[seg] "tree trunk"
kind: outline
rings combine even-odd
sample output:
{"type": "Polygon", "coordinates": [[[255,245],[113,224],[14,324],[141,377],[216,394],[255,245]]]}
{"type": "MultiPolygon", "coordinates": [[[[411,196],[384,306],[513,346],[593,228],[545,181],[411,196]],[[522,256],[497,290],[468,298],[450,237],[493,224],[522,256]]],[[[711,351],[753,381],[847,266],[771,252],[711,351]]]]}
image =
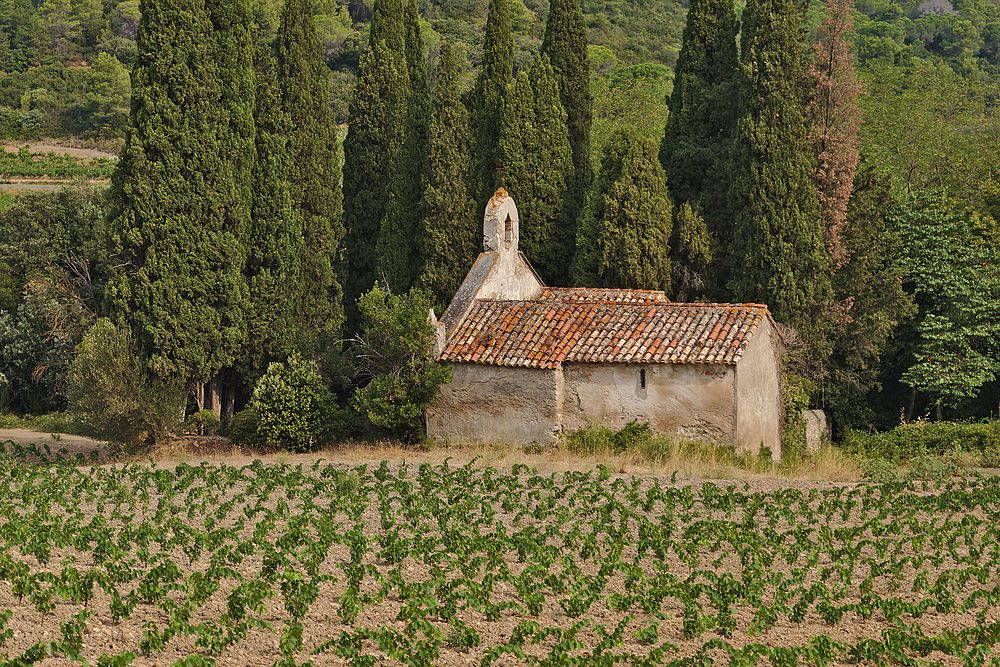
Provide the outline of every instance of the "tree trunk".
{"type": "Polygon", "coordinates": [[[215,415],[221,419],[221,411],[222,403],[220,393],[220,382],[218,376],[207,384],[208,396],[206,401],[207,405],[207,409],[211,409],[215,414],[215,415]]]}
{"type": "Polygon", "coordinates": [[[235,373],[229,372],[227,381],[224,386],[224,390],[223,394],[224,398],[222,408],[221,423],[228,424],[231,420],[235,411],[235,402],[237,386],[237,382],[235,377],[235,373]]]}

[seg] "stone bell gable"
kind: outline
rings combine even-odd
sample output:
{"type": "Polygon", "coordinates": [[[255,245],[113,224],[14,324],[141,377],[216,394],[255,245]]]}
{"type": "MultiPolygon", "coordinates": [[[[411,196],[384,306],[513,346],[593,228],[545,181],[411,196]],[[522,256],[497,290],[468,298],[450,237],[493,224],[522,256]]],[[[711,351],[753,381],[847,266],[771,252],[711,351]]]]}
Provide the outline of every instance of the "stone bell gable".
{"type": "Polygon", "coordinates": [[[437,326],[436,358],[452,367],[454,379],[427,414],[428,436],[439,439],[508,442],[552,442],[565,432],[596,424],[619,428],[633,420],[647,423],[658,433],[731,445],[753,454],[766,446],[775,458],[780,457],[780,344],[768,307],[758,304],[672,303],[662,291],[546,287],[518,249],[519,219],[516,204],[502,188],[489,200],[483,221],[484,248],[437,326]]]}

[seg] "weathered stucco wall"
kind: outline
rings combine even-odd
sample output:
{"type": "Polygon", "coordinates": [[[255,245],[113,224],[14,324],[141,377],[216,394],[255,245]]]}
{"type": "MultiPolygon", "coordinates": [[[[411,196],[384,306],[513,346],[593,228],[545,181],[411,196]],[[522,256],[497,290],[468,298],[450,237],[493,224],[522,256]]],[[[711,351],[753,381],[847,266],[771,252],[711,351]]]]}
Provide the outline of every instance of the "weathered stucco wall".
{"type": "Polygon", "coordinates": [[[725,366],[656,364],[650,365],[573,364],[564,366],[563,429],[570,431],[585,427],[593,423],[619,428],[633,420],[648,422],[655,432],[732,444],[735,434],[734,369],[725,366]],[[640,372],[644,369],[646,373],[646,389],[641,388],[640,372]]]}
{"type": "Polygon", "coordinates": [[[481,285],[475,297],[477,299],[528,300],[537,298],[543,290],[543,285],[529,264],[516,252],[501,252],[496,255],[492,269],[481,285]]]}
{"type": "Polygon", "coordinates": [[[765,319],[759,330],[750,343],[736,368],[736,417],[737,421],[736,438],[737,448],[758,454],[762,446],[769,448],[775,461],[781,458],[780,426],[781,414],[779,352],[774,330],[769,320],[765,319]]]}
{"type": "Polygon", "coordinates": [[[453,364],[453,382],[442,387],[439,398],[427,414],[428,437],[439,440],[517,443],[535,442],[550,443],[556,439],[559,421],[557,396],[561,379],[561,371],[466,364],[453,364]]]}

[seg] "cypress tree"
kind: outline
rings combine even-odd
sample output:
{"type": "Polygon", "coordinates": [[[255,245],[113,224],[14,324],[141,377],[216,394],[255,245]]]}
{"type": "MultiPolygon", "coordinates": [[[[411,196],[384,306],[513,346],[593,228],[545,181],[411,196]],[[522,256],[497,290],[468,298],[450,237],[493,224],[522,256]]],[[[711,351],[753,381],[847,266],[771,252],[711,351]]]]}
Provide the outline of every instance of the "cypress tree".
{"type": "Polygon", "coordinates": [[[301,213],[293,204],[289,182],[291,162],[287,138],[291,132],[289,115],[283,109],[274,60],[268,48],[261,44],[255,54],[256,88],[255,92],[256,160],[253,177],[252,221],[248,238],[248,254],[246,272],[251,304],[248,347],[243,369],[250,380],[263,373],[269,363],[286,358],[300,341],[304,323],[299,320],[299,304],[308,287],[303,281],[301,262],[307,251],[303,235],[301,213]]]}
{"type": "Polygon", "coordinates": [[[423,268],[419,284],[430,291],[439,313],[443,312],[460,286],[470,264],[478,253],[480,230],[472,176],[473,166],[471,150],[473,142],[469,114],[460,97],[459,86],[460,67],[458,53],[451,43],[447,42],[441,47],[430,128],[427,176],[421,208],[422,220],[420,239],[423,268]]]}
{"type": "Polygon", "coordinates": [[[593,100],[590,89],[590,73],[588,57],[587,31],[580,5],[580,0],[551,0],[541,51],[547,55],[554,70],[567,120],[574,167],[566,213],[567,232],[563,237],[563,242],[569,245],[563,248],[567,256],[572,256],[576,219],[582,207],[592,179],[592,171],[590,149],[590,136],[593,114],[593,100]]]}
{"type": "Polygon", "coordinates": [[[527,72],[521,72],[509,88],[504,101],[499,148],[503,168],[499,178],[517,202],[521,218],[520,245],[526,255],[547,282],[558,285],[567,279],[571,255],[566,253],[565,238],[569,232],[563,225],[570,179],[573,173],[572,155],[566,123],[566,115],[561,103],[553,70],[546,56],[540,54],[527,72]]]}
{"type": "Polygon", "coordinates": [[[405,43],[407,97],[403,131],[405,135],[400,157],[395,163],[387,212],[380,225],[377,248],[377,269],[379,276],[392,291],[405,291],[412,287],[420,271],[419,245],[414,242],[420,227],[420,207],[414,204],[421,201],[426,166],[430,101],[427,78],[427,64],[415,0],[407,0],[403,9],[403,23],[405,43]]]}
{"type": "Polygon", "coordinates": [[[402,0],[377,0],[369,35],[368,51],[361,58],[350,107],[349,130],[345,144],[344,216],[346,230],[345,291],[349,333],[355,331],[359,323],[356,300],[374,285],[379,267],[377,259],[377,244],[393,191],[398,187],[396,163],[401,159],[406,141],[406,120],[409,98],[409,81],[402,0]]]}
{"type": "Polygon", "coordinates": [[[244,156],[232,153],[245,145],[246,137],[238,134],[238,129],[253,125],[234,104],[235,91],[223,91],[223,85],[243,86],[245,73],[220,73],[220,68],[241,61],[237,35],[229,45],[216,40],[212,16],[203,0],[144,1],[137,40],[138,54],[132,78],[132,107],[126,144],[114,178],[109,238],[121,270],[106,289],[110,309],[133,330],[151,373],[164,380],[182,382],[211,380],[233,363],[243,347],[246,335],[247,289],[244,277],[245,250],[242,235],[246,229],[249,201],[240,201],[242,186],[237,175],[245,168],[244,156]],[[228,52],[232,57],[221,63],[218,58],[228,52]]]}
{"type": "Polygon", "coordinates": [[[513,79],[514,41],[513,37],[511,0],[490,0],[483,50],[483,58],[470,103],[476,160],[475,171],[477,204],[484,206],[498,185],[497,170],[500,165],[499,140],[504,96],[513,79]]]}
{"type": "Polygon", "coordinates": [[[737,86],[739,79],[739,64],[737,46],[738,23],[732,0],[692,0],[688,14],[669,104],[670,112],[660,153],[672,197],[677,203],[691,203],[702,210],[712,237],[723,234],[730,220],[726,206],[731,173],[730,162],[734,127],[738,113],[737,86]]]}
{"type": "Polygon", "coordinates": [[[675,300],[682,302],[705,299],[713,258],[713,252],[710,234],[701,211],[686,201],[675,209],[675,217],[670,245],[674,296],[675,300]]]}
{"type": "Polygon", "coordinates": [[[288,0],[283,10],[276,42],[278,77],[284,109],[291,123],[288,144],[291,160],[289,179],[293,201],[301,219],[305,247],[301,262],[303,288],[300,309],[307,348],[322,345],[322,340],[340,336],[343,320],[343,288],[335,272],[340,244],[343,237],[340,146],[329,94],[329,70],[324,61],[313,21],[311,0],[288,0]]]}
{"type": "Polygon", "coordinates": [[[734,182],[731,203],[734,214],[734,236],[731,243],[722,243],[731,276],[730,289],[737,299],[769,303],[778,319],[795,322],[804,320],[811,309],[827,299],[830,285],[816,190],[811,178],[813,161],[804,107],[806,93],[805,0],[751,0],[745,9],[742,42],[743,81],[741,91],[743,113],[738,123],[734,164],[738,172],[734,182]]]}
{"type": "Polygon", "coordinates": [[[665,176],[657,155],[656,146],[626,131],[620,131],[612,137],[605,149],[587,221],[581,225],[580,256],[574,266],[576,283],[588,282],[593,286],[630,289],[648,289],[669,291],[671,282],[671,265],[669,257],[669,245],[672,223],[672,204],[663,186],[665,176]]]}

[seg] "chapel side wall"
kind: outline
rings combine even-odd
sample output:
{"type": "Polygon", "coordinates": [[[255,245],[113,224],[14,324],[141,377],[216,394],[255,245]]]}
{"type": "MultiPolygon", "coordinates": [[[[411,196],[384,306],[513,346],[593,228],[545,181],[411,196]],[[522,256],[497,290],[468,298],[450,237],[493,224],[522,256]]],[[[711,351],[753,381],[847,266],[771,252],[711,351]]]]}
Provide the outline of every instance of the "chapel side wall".
{"type": "Polygon", "coordinates": [[[557,399],[561,381],[561,370],[516,368],[471,364],[452,364],[453,381],[441,387],[439,398],[427,412],[427,436],[436,440],[517,443],[551,443],[556,440],[559,426],[559,407],[557,399]]]}
{"type": "Polygon", "coordinates": [[[561,409],[564,431],[572,431],[595,424],[618,429],[634,420],[648,423],[655,433],[733,445],[736,430],[735,415],[734,373],[732,368],[720,365],[638,364],[617,365],[605,364],[566,364],[564,368],[564,401],[561,409]],[[646,372],[646,389],[641,388],[640,372],[644,368],[646,372]]]}
{"type": "Polygon", "coordinates": [[[775,461],[781,458],[781,441],[780,432],[781,424],[780,353],[774,330],[769,320],[765,319],[760,328],[749,344],[736,368],[736,409],[737,419],[736,442],[740,450],[755,454],[759,453],[762,446],[769,448],[775,461]]]}

